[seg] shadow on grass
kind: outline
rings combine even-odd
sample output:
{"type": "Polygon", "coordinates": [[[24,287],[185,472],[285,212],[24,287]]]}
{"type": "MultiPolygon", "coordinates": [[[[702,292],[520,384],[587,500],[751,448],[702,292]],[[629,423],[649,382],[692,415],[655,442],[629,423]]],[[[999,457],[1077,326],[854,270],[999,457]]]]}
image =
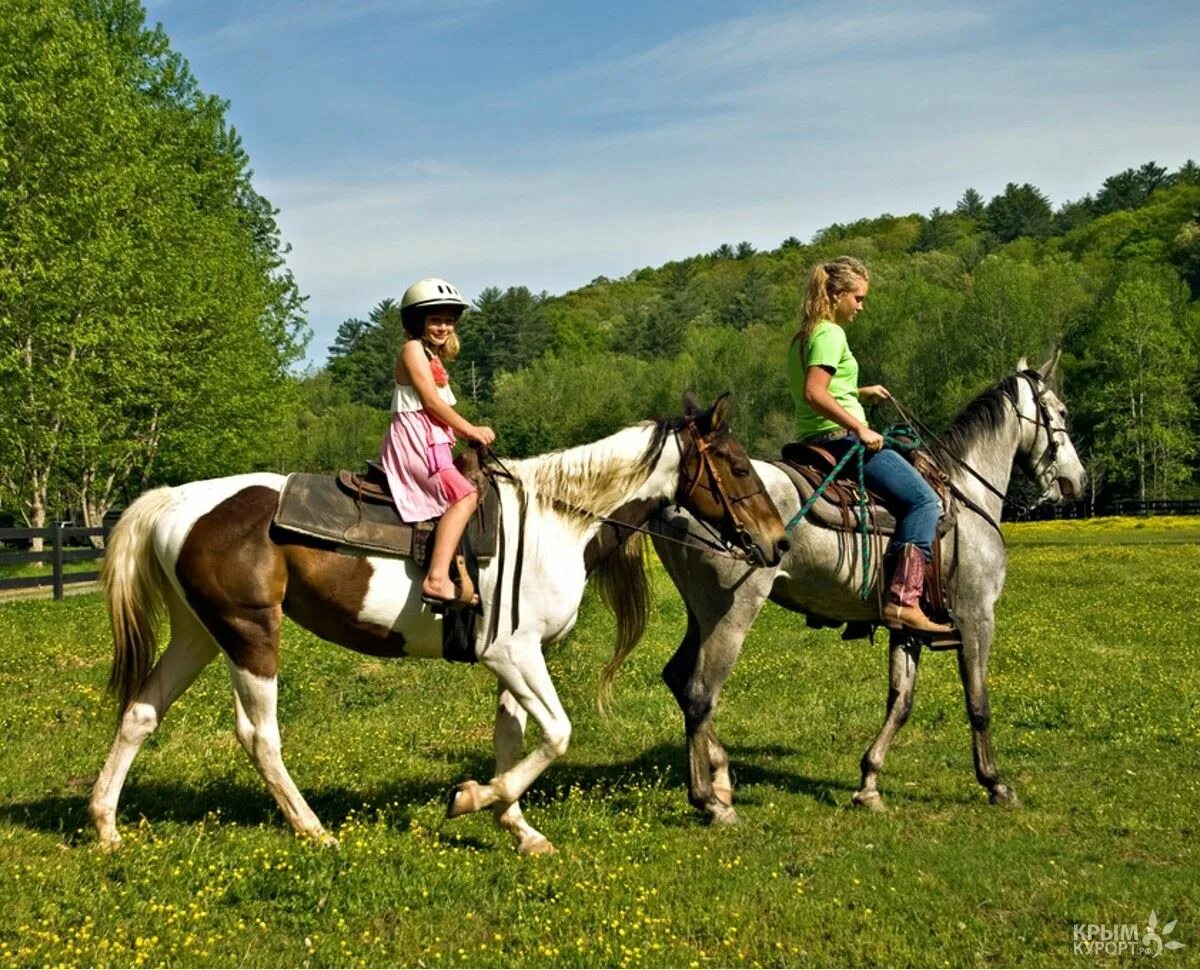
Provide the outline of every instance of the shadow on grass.
{"type": "MultiPolygon", "coordinates": [[[[218,813],[222,824],[255,827],[263,824],[284,825],[281,814],[264,786],[223,777],[198,786],[159,782],[130,782],[122,793],[119,818],[125,827],[140,816],[155,821],[195,824],[218,813]]],[[[567,789],[576,789],[608,803],[616,815],[627,809],[622,791],[649,777],[664,790],[677,789],[681,804],[686,804],[685,750],[683,745],[659,744],[625,761],[600,764],[556,764],[524,795],[524,805],[546,809],[559,800],[567,789]]],[[[467,778],[490,779],[493,766],[489,758],[474,755],[460,762],[455,778],[433,779],[370,787],[327,786],[302,792],[325,825],[335,828],[347,818],[366,809],[383,811],[390,827],[402,832],[410,827],[414,808],[433,801],[442,802],[455,783],[467,778]]],[[[832,807],[841,804],[854,786],[842,780],[814,778],[782,769],[772,761],[795,756],[796,750],[776,744],[738,749],[732,761],[739,802],[757,805],[763,796],[752,789],[755,785],[800,794],[832,807]]],[[[0,805],[0,819],[39,832],[59,835],[67,842],[76,842],[78,830],[92,831],[87,809],[90,791],[74,790],[0,805]]]]}

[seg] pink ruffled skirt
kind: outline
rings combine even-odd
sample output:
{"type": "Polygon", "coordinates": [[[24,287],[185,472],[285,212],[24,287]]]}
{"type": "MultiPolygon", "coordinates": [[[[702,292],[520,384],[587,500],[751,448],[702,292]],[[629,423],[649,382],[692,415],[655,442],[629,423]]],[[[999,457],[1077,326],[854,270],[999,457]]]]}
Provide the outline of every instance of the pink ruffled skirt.
{"type": "Polygon", "coordinates": [[[441,423],[434,421],[425,410],[394,412],[389,430],[382,444],[381,463],[386,473],[395,505],[402,520],[408,522],[426,521],[440,516],[453,504],[475,491],[474,487],[452,463],[451,448],[455,440],[453,432],[441,423]]]}

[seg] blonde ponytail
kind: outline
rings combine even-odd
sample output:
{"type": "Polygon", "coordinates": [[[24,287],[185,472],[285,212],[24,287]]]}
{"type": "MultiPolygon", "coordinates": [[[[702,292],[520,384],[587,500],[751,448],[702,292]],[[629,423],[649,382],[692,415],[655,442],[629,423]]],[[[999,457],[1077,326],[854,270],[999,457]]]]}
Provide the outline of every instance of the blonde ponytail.
{"type": "Polygon", "coordinates": [[[816,264],[810,272],[805,293],[801,328],[792,339],[802,341],[801,351],[812,331],[820,321],[834,319],[834,305],[840,295],[851,290],[860,282],[869,282],[869,272],[861,261],[851,256],[841,256],[832,260],[816,264]]]}

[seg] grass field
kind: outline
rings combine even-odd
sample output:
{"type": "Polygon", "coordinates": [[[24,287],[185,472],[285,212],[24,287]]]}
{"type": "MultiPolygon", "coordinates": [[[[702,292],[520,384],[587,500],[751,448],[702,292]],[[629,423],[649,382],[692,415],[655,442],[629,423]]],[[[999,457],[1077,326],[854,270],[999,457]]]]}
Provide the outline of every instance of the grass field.
{"type": "Polygon", "coordinates": [[[489,777],[493,682],[483,669],[428,662],[378,662],[323,643],[290,625],[285,634],[280,713],[290,772],[342,847],[331,851],[293,839],[234,737],[228,679],[215,663],[182,699],[135,764],[121,804],[126,842],[117,854],[98,853],[84,814],[88,791],[111,742],[113,714],[104,694],[110,647],[100,596],[0,605],[0,727],[0,964],[23,966],[646,966],[855,965],[1184,966],[1200,963],[1197,745],[1200,740],[1200,518],[1028,524],[1009,528],[1010,564],[991,676],[994,739],[1002,772],[1023,799],[1020,809],[992,808],[974,779],[964,707],[951,654],[924,658],[914,714],[892,749],[881,783],[891,811],[880,816],[851,808],[859,757],[880,724],[886,692],[885,643],[842,643],[835,632],[806,630],[801,618],[769,606],[751,633],[723,699],[717,725],[734,761],[741,826],[705,828],[685,800],[681,717],[657,675],[683,633],[683,609],[661,570],[656,571],[658,605],[646,637],[618,678],[611,718],[599,718],[593,705],[598,669],[609,653],[613,620],[589,594],[578,630],[550,653],[550,664],[575,725],[571,750],[529,793],[526,814],[561,850],[554,857],[518,858],[486,814],[443,822],[443,794],[458,779],[489,777]],[[1146,928],[1153,912],[1162,941],[1184,944],[1160,955],[1075,952],[1074,924],[1146,928]]]}

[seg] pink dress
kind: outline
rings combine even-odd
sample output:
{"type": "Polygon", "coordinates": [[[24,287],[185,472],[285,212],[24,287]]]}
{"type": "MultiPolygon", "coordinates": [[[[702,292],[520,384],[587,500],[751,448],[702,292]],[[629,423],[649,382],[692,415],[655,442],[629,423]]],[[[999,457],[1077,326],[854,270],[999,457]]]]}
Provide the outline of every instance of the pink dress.
{"type": "MultiPolygon", "coordinates": [[[[452,505],[476,489],[454,466],[450,452],[456,438],[452,429],[424,409],[416,390],[412,386],[397,384],[394,389],[391,425],[382,445],[381,459],[398,513],[404,522],[426,521],[440,516],[452,505]]],[[[430,363],[438,396],[452,407],[457,401],[449,386],[448,375],[440,358],[432,355],[430,363]]]]}

